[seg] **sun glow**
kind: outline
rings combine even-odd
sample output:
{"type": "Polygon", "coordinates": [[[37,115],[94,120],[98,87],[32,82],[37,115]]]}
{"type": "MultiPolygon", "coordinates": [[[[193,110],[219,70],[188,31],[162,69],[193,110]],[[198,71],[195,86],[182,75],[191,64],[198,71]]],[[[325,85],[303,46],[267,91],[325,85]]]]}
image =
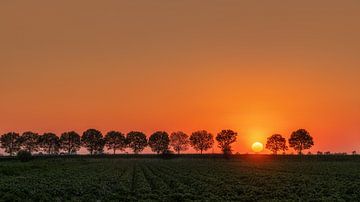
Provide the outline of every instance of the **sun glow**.
{"type": "Polygon", "coordinates": [[[263,144],[259,142],[255,142],[254,144],[253,142],[252,149],[253,151],[257,153],[262,152],[264,148],[263,144]]]}

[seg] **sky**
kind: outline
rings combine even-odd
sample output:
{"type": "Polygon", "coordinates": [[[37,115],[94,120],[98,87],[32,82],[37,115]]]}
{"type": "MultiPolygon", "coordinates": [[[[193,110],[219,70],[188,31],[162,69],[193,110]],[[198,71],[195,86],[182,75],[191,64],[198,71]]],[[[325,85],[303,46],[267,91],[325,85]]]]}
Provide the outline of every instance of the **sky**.
{"type": "Polygon", "coordinates": [[[312,0],[298,1],[276,0],[272,1],[258,0],[153,0],[114,0],[98,1],[92,0],[36,1],[5,0],[0,2],[0,134],[15,131],[21,133],[29,130],[40,133],[52,131],[60,135],[64,131],[74,130],[80,133],[89,128],[96,128],[105,133],[110,130],[118,130],[124,133],[134,130],[142,131],[149,135],[158,130],[170,132],[181,130],[189,134],[196,130],[207,130],[215,135],[222,129],[231,129],[238,132],[238,141],[233,145],[234,152],[251,153],[251,144],[256,141],[265,143],[268,136],[278,133],[288,138],[293,130],[306,128],[314,138],[315,146],[309,151],[349,152],[360,149],[360,2],[356,0],[312,0]]]}

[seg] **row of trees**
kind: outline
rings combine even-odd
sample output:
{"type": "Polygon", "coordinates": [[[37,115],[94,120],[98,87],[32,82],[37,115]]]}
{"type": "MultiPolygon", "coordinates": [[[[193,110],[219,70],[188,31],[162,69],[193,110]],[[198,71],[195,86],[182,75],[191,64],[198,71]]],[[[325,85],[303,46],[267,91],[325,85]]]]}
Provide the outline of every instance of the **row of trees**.
{"type": "MultiPolygon", "coordinates": [[[[108,150],[112,150],[114,154],[118,151],[123,151],[127,148],[130,148],[136,154],[144,150],[148,145],[152,151],[158,154],[170,151],[170,147],[179,154],[183,151],[187,150],[190,146],[201,153],[213,147],[214,139],[212,134],[204,130],[193,132],[190,137],[182,131],[169,134],[163,131],[158,131],[153,134],[147,139],[146,135],[142,132],[134,131],[130,132],[126,135],[117,131],[110,131],[104,137],[101,132],[95,129],[88,129],[81,136],[74,131],[66,132],[59,137],[53,133],[45,133],[42,135],[28,131],[20,135],[14,132],[6,133],[0,137],[0,146],[11,156],[21,150],[27,151],[31,153],[36,152],[45,152],[48,154],[57,154],[61,151],[71,154],[75,153],[82,147],[86,148],[91,155],[103,153],[105,146],[108,150]]],[[[216,139],[219,143],[219,147],[226,153],[231,153],[231,144],[235,142],[236,140],[237,133],[231,130],[224,130],[217,134],[216,139]]]]}
{"type": "MultiPolygon", "coordinates": [[[[299,153],[301,155],[303,150],[310,149],[314,144],[313,138],[312,137],[309,133],[309,132],[304,129],[300,129],[296,131],[294,131],[291,135],[291,136],[288,141],[289,142],[289,146],[299,153]]],[[[267,149],[271,151],[275,154],[276,154],[280,151],[286,152],[285,151],[289,149],[286,143],[286,139],[279,134],[275,134],[273,135],[267,139],[266,148],[267,149]]]]}
{"type": "MultiPolygon", "coordinates": [[[[155,152],[158,154],[168,152],[171,148],[180,155],[180,151],[186,151],[190,146],[201,153],[208,150],[214,146],[214,138],[212,134],[204,130],[194,132],[189,136],[183,132],[176,132],[169,134],[163,131],[158,131],[154,133],[147,139],[146,135],[142,132],[134,131],[130,132],[126,135],[117,131],[109,131],[104,137],[101,132],[95,129],[87,129],[81,136],[77,133],[73,131],[63,133],[60,137],[53,133],[45,133],[42,135],[32,132],[25,132],[21,135],[14,132],[6,133],[0,137],[0,146],[11,156],[20,150],[24,150],[31,153],[36,152],[45,152],[48,154],[57,154],[61,151],[71,154],[75,153],[82,147],[86,148],[91,155],[103,153],[105,146],[108,150],[112,150],[114,154],[118,151],[123,151],[128,147],[136,154],[143,151],[148,145],[154,153],[155,152]]],[[[305,149],[309,149],[313,144],[312,138],[306,130],[302,129],[293,132],[289,141],[289,146],[300,152],[305,149]]],[[[218,143],[218,146],[224,154],[229,154],[233,151],[231,145],[237,140],[237,133],[231,130],[222,130],[215,138],[218,143]]],[[[279,151],[285,151],[288,149],[285,138],[277,134],[268,138],[266,148],[276,153],[279,151]]]]}

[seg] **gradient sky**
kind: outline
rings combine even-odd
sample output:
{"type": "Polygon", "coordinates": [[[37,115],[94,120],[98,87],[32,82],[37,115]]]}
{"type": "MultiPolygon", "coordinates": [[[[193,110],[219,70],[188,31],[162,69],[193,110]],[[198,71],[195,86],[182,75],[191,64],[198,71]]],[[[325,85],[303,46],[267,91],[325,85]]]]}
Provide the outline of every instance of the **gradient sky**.
{"type": "Polygon", "coordinates": [[[238,141],[234,146],[236,152],[251,152],[251,144],[255,141],[265,142],[267,136],[277,132],[289,138],[291,132],[299,128],[306,128],[314,136],[315,146],[311,151],[351,152],[360,148],[360,0],[330,0],[281,1],[251,0],[244,1],[226,0],[138,0],[116,1],[71,0],[57,1],[37,0],[33,1],[5,0],[0,3],[0,134],[11,131],[23,132],[29,130],[40,132],[51,131],[59,133],[70,130],[81,132],[88,128],[96,128],[104,132],[114,129],[127,133],[131,130],[140,130],[149,134],[157,130],[175,131],[182,130],[189,133],[195,130],[205,129],[215,134],[222,129],[233,129],[239,133],[238,141]]]}

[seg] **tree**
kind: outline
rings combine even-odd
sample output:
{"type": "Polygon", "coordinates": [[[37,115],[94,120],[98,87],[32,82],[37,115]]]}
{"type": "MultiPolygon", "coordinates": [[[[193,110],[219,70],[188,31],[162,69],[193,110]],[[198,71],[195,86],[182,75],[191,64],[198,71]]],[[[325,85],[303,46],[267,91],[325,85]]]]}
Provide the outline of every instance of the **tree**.
{"type": "Polygon", "coordinates": [[[180,151],[184,151],[188,149],[189,142],[188,135],[183,132],[179,131],[177,132],[171,133],[170,138],[170,144],[173,149],[179,154],[180,154],[180,151]]]}
{"type": "Polygon", "coordinates": [[[56,134],[52,133],[44,133],[39,139],[39,145],[41,149],[49,154],[54,154],[58,153],[60,147],[59,138],[56,134]]]}
{"type": "Polygon", "coordinates": [[[94,153],[102,153],[105,143],[103,136],[101,132],[95,129],[87,129],[83,134],[81,138],[82,145],[89,151],[92,156],[94,153]]]}
{"type": "Polygon", "coordinates": [[[122,151],[126,149],[127,144],[125,135],[119,132],[115,131],[110,131],[105,135],[105,139],[104,137],[106,147],[110,150],[113,150],[113,154],[115,154],[117,149],[118,150],[122,151]]]}
{"type": "Polygon", "coordinates": [[[216,139],[218,143],[218,147],[222,150],[224,154],[231,154],[232,151],[231,146],[232,143],[236,142],[237,134],[237,133],[231,130],[222,130],[221,132],[217,134],[216,139]]]}
{"type": "Polygon", "coordinates": [[[14,153],[19,151],[21,147],[20,147],[21,145],[19,139],[20,137],[18,133],[12,132],[10,132],[5,134],[0,137],[0,143],[1,143],[0,147],[4,149],[7,154],[8,152],[10,156],[13,156],[14,153]]]}
{"type": "Polygon", "coordinates": [[[267,138],[266,149],[267,149],[273,152],[273,154],[277,154],[279,150],[285,152],[288,148],[286,144],[286,139],[279,134],[275,134],[270,137],[267,138]]]}
{"type": "Polygon", "coordinates": [[[150,136],[148,143],[148,144],[153,152],[156,152],[157,154],[162,153],[169,149],[169,145],[170,141],[168,133],[163,131],[158,131],[156,132],[150,136]]]}
{"type": "Polygon", "coordinates": [[[298,130],[293,132],[289,140],[289,146],[291,147],[300,154],[302,154],[302,151],[306,149],[310,149],[314,144],[313,139],[310,135],[309,132],[304,129],[300,129],[298,130]]]}
{"type": "Polygon", "coordinates": [[[20,140],[21,147],[25,150],[31,153],[39,150],[39,135],[36,133],[30,131],[26,131],[28,132],[25,132],[21,135],[19,140],[20,140]]]}
{"type": "Polygon", "coordinates": [[[81,145],[80,136],[76,132],[72,131],[68,132],[66,132],[62,134],[59,141],[60,141],[60,148],[65,151],[69,154],[75,153],[80,149],[81,145]]]}
{"type": "Polygon", "coordinates": [[[127,134],[127,140],[128,146],[132,149],[135,154],[137,154],[143,150],[147,145],[147,139],[145,134],[141,132],[136,131],[132,131],[127,134]]]}
{"type": "Polygon", "coordinates": [[[212,147],[214,142],[213,137],[213,135],[204,130],[200,130],[202,131],[197,131],[192,133],[189,140],[190,140],[190,144],[196,151],[200,151],[201,155],[203,152],[204,151],[206,151],[212,147]]]}

